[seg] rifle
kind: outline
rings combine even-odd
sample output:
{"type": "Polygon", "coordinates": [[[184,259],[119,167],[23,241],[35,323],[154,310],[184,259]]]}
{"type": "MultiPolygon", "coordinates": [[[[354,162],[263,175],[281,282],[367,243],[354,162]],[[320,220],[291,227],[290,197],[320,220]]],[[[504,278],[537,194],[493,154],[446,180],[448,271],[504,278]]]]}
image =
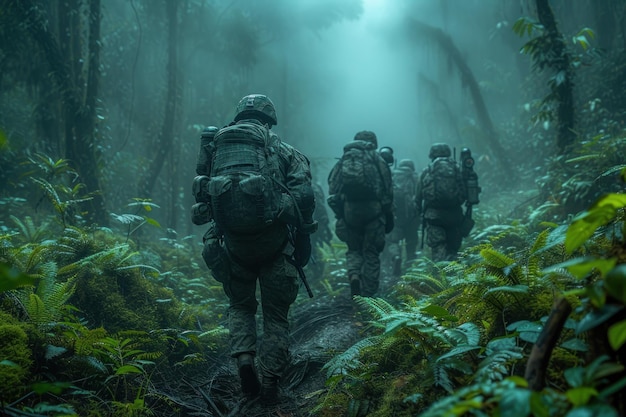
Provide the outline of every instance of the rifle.
{"type": "Polygon", "coordinates": [[[478,184],[478,177],[473,168],[475,162],[472,156],[469,148],[463,148],[460,155],[462,171],[462,175],[466,183],[467,193],[466,210],[463,221],[461,225],[461,235],[464,237],[468,236],[475,223],[475,222],[472,218],[472,206],[479,203],[479,193],[482,191],[478,184]]]}
{"type": "MultiPolygon", "coordinates": [[[[312,298],[314,297],[313,293],[308,283],[303,267],[300,263],[298,259],[292,254],[291,256],[287,257],[287,261],[295,267],[301,280],[303,283],[309,297],[312,298]]],[[[296,240],[295,236],[296,232],[294,227],[288,225],[288,238],[290,243],[294,248],[294,254],[295,252],[296,244],[296,240]]]]}

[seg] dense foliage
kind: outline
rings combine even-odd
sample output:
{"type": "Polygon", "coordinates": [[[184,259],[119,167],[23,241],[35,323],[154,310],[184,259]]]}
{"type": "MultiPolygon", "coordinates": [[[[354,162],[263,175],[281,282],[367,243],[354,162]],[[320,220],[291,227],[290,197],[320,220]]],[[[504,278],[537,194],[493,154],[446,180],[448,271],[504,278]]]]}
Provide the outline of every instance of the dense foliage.
{"type": "MultiPolygon", "coordinates": [[[[260,85],[277,99],[281,133],[310,132],[294,138],[303,148],[324,132],[316,116],[297,112],[314,93],[329,93],[314,64],[290,74],[285,50],[296,33],[319,34],[340,22],[358,19],[363,13],[362,1],[276,2],[275,10],[254,2],[179,1],[0,0],[0,412],[10,416],[68,416],[231,415],[225,404],[215,402],[195,380],[214,385],[208,369],[235,375],[227,365],[226,296],[201,261],[201,231],[189,222],[190,188],[198,142],[194,140],[206,123],[228,122],[233,102],[260,85]]],[[[350,318],[341,323],[346,334],[358,331],[359,337],[340,349],[322,346],[325,366],[314,371],[326,384],[311,385],[292,413],[323,417],[346,416],[618,416],[626,414],[626,199],[624,192],[626,176],[626,65],[623,0],[567,2],[537,0],[521,13],[516,2],[480,1],[491,35],[511,44],[506,56],[491,56],[446,25],[424,24],[419,2],[398,0],[410,17],[388,39],[407,38],[415,49],[436,48],[447,78],[436,81],[468,93],[470,97],[450,98],[424,73],[417,74],[430,114],[443,107],[448,121],[437,127],[445,138],[456,135],[473,146],[483,193],[475,214],[476,225],[457,262],[433,264],[423,252],[397,281],[385,274],[380,298],[356,298],[350,318]],[[504,87],[519,78],[522,87],[516,94],[504,87]],[[518,68],[508,66],[515,56],[518,68]]],[[[321,247],[309,272],[323,275],[310,283],[317,297],[310,301],[302,290],[295,309],[327,312],[308,321],[324,327],[330,311],[349,304],[342,243],[321,247]]],[[[321,183],[331,155],[316,148],[312,169],[321,183]]],[[[468,17],[441,1],[441,20],[460,23],[468,17]]]]}

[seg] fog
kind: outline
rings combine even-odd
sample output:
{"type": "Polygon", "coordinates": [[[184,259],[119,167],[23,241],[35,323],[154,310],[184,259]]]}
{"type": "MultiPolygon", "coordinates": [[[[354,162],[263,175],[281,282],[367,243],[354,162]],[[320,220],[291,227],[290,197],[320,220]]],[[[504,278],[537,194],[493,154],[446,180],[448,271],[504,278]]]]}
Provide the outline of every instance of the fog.
{"type": "MultiPolygon", "coordinates": [[[[139,0],[108,0],[102,3],[99,70],[94,78],[99,83],[94,106],[83,106],[86,115],[96,106],[93,131],[84,134],[94,142],[80,152],[98,151],[88,158],[71,154],[77,150],[66,143],[76,141],[64,129],[66,104],[58,90],[76,91],[77,103],[90,93],[85,87],[87,52],[86,12],[76,14],[78,20],[71,29],[63,29],[60,15],[75,13],[63,7],[67,3],[45,3],[40,10],[51,28],[45,41],[63,46],[58,54],[43,54],[29,32],[8,13],[5,17],[5,47],[9,65],[3,73],[5,94],[0,95],[0,129],[21,140],[20,145],[29,152],[43,150],[54,158],[71,158],[85,177],[98,177],[89,191],[101,189],[107,208],[114,212],[134,198],[153,198],[173,212],[171,224],[189,224],[185,213],[192,201],[190,193],[201,130],[208,125],[224,126],[233,120],[236,103],[245,95],[258,92],[271,98],[277,108],[278,124],[274,129],[284,141],[303,151],[311,161],[316,180],[325,186],[328,171],[358,130],[372,130],[378,135],[379,145],[393,147],[396,159],[413,158],[419,171],[427,165],[430,144],[444,141],[457,150],[470,146],[477,161],[476,170],[485,185],[483,197],[506,179],[494,142],[519,159],[533,153],[527,172],[543,164],[545,156],[554,155],[554,127],[536,125],[530,120],[537,109],[532,107],[550,92],[546,79],[554,73],[533,71],[531,57],[519,53],[520,47],[529,40],[513,33],[512,24],[521,17],[537,18],[531,1],[508,0],[190,0],[186,2],[139,0]],[[486,111],[481,114],[469,86],[476,86],[486,111]],[[83,49],[72,46],[67,39],[81,40],[83,49]],[[91,173],[87,166],[103,166],[101,173],[91,173]],[[56,73],[49,67],[61,61],[56,73]],[[59,80],[72,80],[60,87],[59,80]]],[[[564,36],[570,37],[590,22],[603,22],[604,11],[587,1],[551,0],[551,4],[564,36]]],[[[600,40],[609,48],[617,37],[598,31],[600,40]]]]}
{"type": "MultiPolygon", "coordinates": [[[[251,79],[251,91],[268,94],[278,109],[279,124],[275,129],[286,141],[295,145],[320,165],[321,172],[330,169],[332,158],[340,156],[342,147],[358,130],[372,130],[377,134],[380,146],[392,146],[398,159],[409,158],[416,161],[418,168],[425,166],[430,143],[444,141],[455,147],[478,145],[472,136],[464,137],[462,131],[475,125],[473,108],[456,71],[434,43],[426,39],[414,39],[407,35],[407,18],[411,17],[447,31],[477,77],[492,76],[483,93],[493,106],[493,117],[512,117],[507,113],[522,105],[509,100],[498,104],[493,101],[518,92],[517,82],[510,83],[517,50],[503,44],[497,30],[498,16],[494,16],[494,2],[447,2],[387,0],[368,0],[363,2],[363,11],[357,19],[342,20],[327,28],[313,32],[301,28],[278,42],[266,45],[265,51],[272,59],[262,63],[251,79]],[[287,86],[288,103],[282,102],[283,94],[272,94],[273,84],[267,77],[278,72],[287,86]],[[276,62],[284,61],[285,68],[277,70],[276,62]],[[504,62],[508,62],[509,68],[496,68],[504,62]],[[450,116],[455,117],[457,126],[450,124],[450,116]],[[435,87],[438,97],[432,95],[435,87]],[[289,96],[296,89],[297,95],[289,96]]],[[[476,151],[487,152],[479,147],[476,151]]]]}

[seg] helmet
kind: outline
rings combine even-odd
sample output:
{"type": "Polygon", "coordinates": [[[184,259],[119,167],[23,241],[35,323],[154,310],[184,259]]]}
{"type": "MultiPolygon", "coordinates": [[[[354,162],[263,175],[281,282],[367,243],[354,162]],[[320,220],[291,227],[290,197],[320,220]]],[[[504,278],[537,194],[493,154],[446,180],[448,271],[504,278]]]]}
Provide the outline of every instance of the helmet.
{"type": "Polygon", "coordinates": [[[393,150],[391,147],[386,146],[380,148],[379,153],[385,162],[389,165],[393,164],[394,161],[393,150]]]}
{"type": "Polygon", "coordinates": [[[450,146],[444,143],[436,143],[431,146],[431,148],[429,154],[429,159],[434,159],[438,157],[450,157],[451,155],[451,151],[450,146]]]}
{"type": "Polygon", "coordinates": [[[354,140],[360,140],[372,143],[377,147],[378,146],[377,142],[377,138],[374,132],[370,131],[361,131],[355,134],[354,140]]]}
{"type": "Polygon", "coordinates": [[[234,121],[237,121],[249,118],[256,119],[268,124],[270,127],[277,124],[277,120],[275,107],[272,101],[267,96],[259,94],[251,94],[242,98],[236,106],[236,113],[234,121]]]}
{"type": "Polygon", "coordinates": [[[408,168],[412,171],[415,172],[415,166],[413,161],[409,159],[403,159],[399,162],[398,167],[401,168],[408,168]]]}

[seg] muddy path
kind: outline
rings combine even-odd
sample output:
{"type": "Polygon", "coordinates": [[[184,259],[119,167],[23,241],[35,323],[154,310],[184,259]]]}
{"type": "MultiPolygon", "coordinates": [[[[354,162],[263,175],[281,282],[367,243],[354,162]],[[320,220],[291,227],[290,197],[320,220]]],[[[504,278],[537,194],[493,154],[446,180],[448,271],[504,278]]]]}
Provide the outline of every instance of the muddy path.
{"type": "MultiPolygon", "coordinates": [[[[161,375],[150,391],[150,395],[165,405],[154,407],[155,415],[162,416],[241,417],[300,417],[311,416],[311,412],[325,393],[326,372],[322,367],[335,355],[342,352],[364,337],[363,332],[366,326],[361,320],[362,316],[358,306],[349,298],[349,290],[347,286],[334,296],[317,289],[314,299],[298,301],[292,308],[291,361],[281,381],[281,403],[274,406],[264,406],[258,399],[246,400],[241,394],[235,361],[230,358],[225,348],[210,358],[211,363],[201,365],[191,374],[187,366],[184,372],[175,372],[167,376],[161,375]]],[[[387,280],[383,278],[383,292],[387,280]]]]}

